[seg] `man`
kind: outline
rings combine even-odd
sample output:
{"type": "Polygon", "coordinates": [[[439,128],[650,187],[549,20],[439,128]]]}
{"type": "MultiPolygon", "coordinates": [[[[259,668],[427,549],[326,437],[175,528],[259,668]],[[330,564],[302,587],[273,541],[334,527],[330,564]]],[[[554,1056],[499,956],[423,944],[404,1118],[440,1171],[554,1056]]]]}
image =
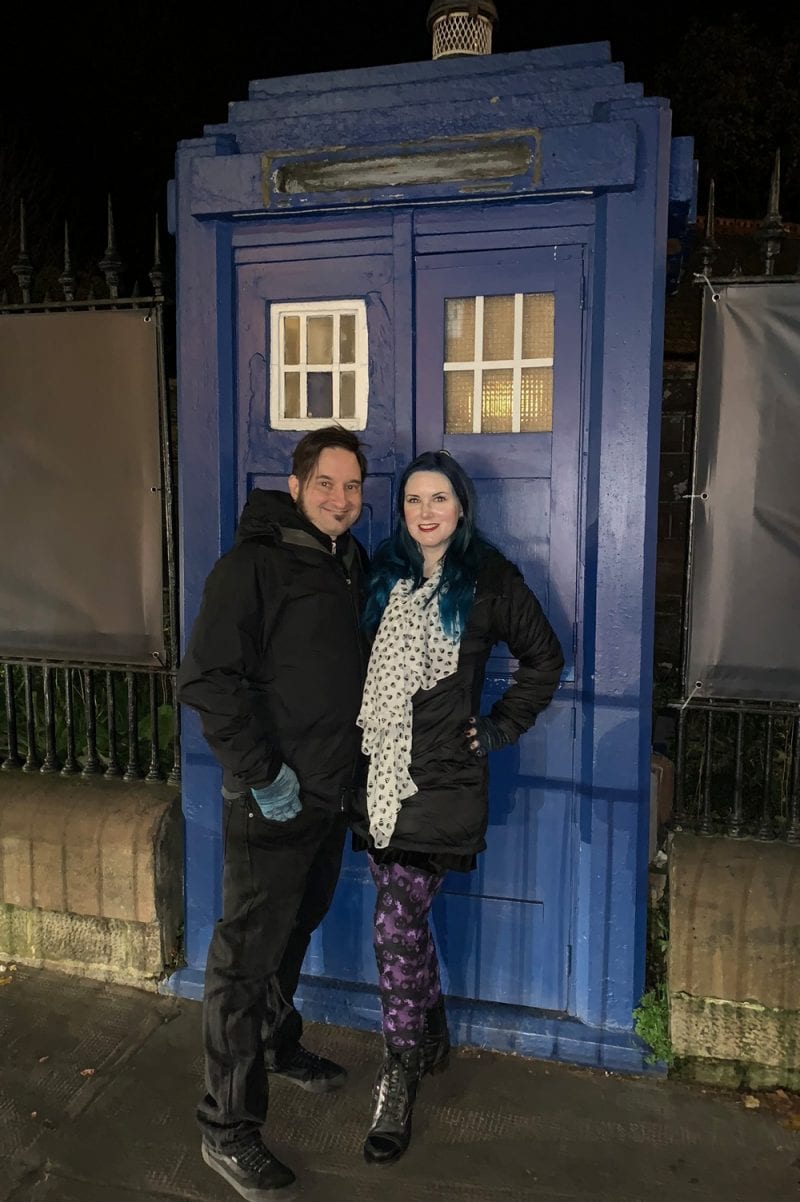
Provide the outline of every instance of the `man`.
{"type": "Polygon", "coordinates": [[[361,582],[367,557],[348,531],[361,512],[365,459],[357,436],[339,427],[324,427],[305,436],[295,448],[287,493],[254,489],[243,511],[234,548],[218,560],[207,581],[201,606],[178,677],[180,701],[198,711],[205,737],[223,768],[224,834],[223,915],[214,930],[207,961],[203,1018],[207,1093],[198,1107],[203,1159],[247,1200],[289,1198],[295,1175],[267,1150],[259,1133],[267,1115],[268,1070],[313,1093],[339,1088],[347,1076],[343,1068],[306,1050],[300,1042],[302,1022],[292,1002],[309,938],[328,910],[340,870],[348,806],[360,760],[357,724],[366,660],[359,619],[361,582]]]}

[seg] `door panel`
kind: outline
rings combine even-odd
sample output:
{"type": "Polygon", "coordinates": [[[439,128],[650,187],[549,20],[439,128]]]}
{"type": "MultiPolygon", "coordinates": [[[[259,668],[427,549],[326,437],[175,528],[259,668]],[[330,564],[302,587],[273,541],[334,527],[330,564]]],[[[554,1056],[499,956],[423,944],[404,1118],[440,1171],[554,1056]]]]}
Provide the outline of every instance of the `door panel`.
{"type": "MultiPolygon", "coordinates": [[[[475,480],[480,528],[520,569],[541,602],[562,644],[567,662],[561,687],[552,705],[518,745],[491,756],[490,816],[486,847],[473,874],[449,873],[433,913],[451,994],[563,1011],[566,1007],[572,864],[572,767],[575,715],[573,644],[576,604],[579,468],[582,256],[579,248],[543,248],[417,256],[417,356],[416,407],[417,451],[445,447],[475,480]],[[487,409],[482,372],[497,374],[495,361],[502,357],[505,378],[522,371],[524,341],[520,310],[530,294],[552,294],[552,429],[537,432],[449,433],[446,428],[445,363],[456,361],[457,371],[476,369],[471,404],[481,404],[483,421],[496,421],[491,390],[487,409]],[[454,301],[478,297],[462,324],[453,323],[454,301]],[[505,314],[508,327],[481,334],[485,314],[505,314]],[[558,471],[558,489],[554,489],[554,464],[558,471]]],[[[487,712],[512,681],[515,664],[507,647],[497,646],[488,663],[482,711],[487,712]]]]}

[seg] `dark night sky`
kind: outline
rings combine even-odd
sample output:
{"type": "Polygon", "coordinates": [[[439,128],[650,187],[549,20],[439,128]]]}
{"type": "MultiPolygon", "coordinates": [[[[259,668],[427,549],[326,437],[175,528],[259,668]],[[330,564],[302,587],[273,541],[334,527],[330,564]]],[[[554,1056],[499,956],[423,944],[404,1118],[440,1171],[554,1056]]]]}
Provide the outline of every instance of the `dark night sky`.
{"type": "MultiPolygon", "coordinates": [[[[165,184],[171,175],[175,144],[181,138],[200,136],[204,124],[225,121],[227,102],[245,98],[249,79],[430,58],[430,40],[425,21],[429,0],[346,0],[337,4],[311,0],[229,1],[204,17],[200,4],[141,1],[59,6],[46,18],[40,6],[18,4],[4,18],[4,62],[0,77],[3,124],[0,147],[10,165],[0,178],[6,196],[23,175],[26,189],[47,198],[57,224],[66,215],[80,235],[97,221],[100,241],[106,192],[114,197],[120,243],[142,240],[157,207],[163,211],[165,184]],[[25,171],[15,171],[20,154],[25,156],[25,171]]],[[[655,94],[662,72],[698,13],[706,23],[730,19],[731,5],[708,2],[701,6],[677,0],[669,4],[543,5],[533,0],[496,0],[500,16],[494,48],[498,52],[597,40],[610,40],[613,57],[626,63],[626,77],[655,94]]],[[[734,7],[767,36],[785,29],[784,4],[734,2],[734,7]]],[[[675,133],[703,133],[686,127],[686,115],[675,109],[675,133]]],[[[746,94],[742,106],[753,108],[746,94]]]]}

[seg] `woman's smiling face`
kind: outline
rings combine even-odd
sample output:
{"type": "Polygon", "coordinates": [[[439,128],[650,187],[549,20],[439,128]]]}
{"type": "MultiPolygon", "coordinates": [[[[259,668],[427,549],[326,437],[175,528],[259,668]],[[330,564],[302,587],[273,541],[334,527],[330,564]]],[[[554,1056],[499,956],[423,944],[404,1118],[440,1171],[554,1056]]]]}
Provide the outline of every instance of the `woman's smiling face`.
{"type": "Polygon", "coordinates": [[[406,482],[403,506],[404,519],[409,533],[420,548],[426,563],[434,562],[443,556],[453,537],[462,513],[462,508],[447,477],[443,473],[432,471],[419,471],[413,473],[406,482]]]}

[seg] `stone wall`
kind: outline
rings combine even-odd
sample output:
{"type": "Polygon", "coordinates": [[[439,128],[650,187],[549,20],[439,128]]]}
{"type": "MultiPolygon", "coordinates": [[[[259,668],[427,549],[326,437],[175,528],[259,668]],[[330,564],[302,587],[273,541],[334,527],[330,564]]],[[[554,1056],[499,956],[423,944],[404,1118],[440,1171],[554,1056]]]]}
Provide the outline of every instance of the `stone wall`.
{"type": "Polygon", "coordinates": [[[1,774],[2,800],[0,807],[0,955],[22,963],[59,969],[103,980],[154,988],[178,958],[183,916],[182,862],[182,821],[179,790],[168,786],[13,771],[1,774]]]}
{"type": "Polygon", "coordinates": [[[671,1038],[685,1074],[699,1080],[736,1087],[763,1088],[779,1086],[800,1090],[800,847],[779,843],[696,836],[681,832],[673,840],[669,866],[670,936],[668,962],[671,1038]]]}

